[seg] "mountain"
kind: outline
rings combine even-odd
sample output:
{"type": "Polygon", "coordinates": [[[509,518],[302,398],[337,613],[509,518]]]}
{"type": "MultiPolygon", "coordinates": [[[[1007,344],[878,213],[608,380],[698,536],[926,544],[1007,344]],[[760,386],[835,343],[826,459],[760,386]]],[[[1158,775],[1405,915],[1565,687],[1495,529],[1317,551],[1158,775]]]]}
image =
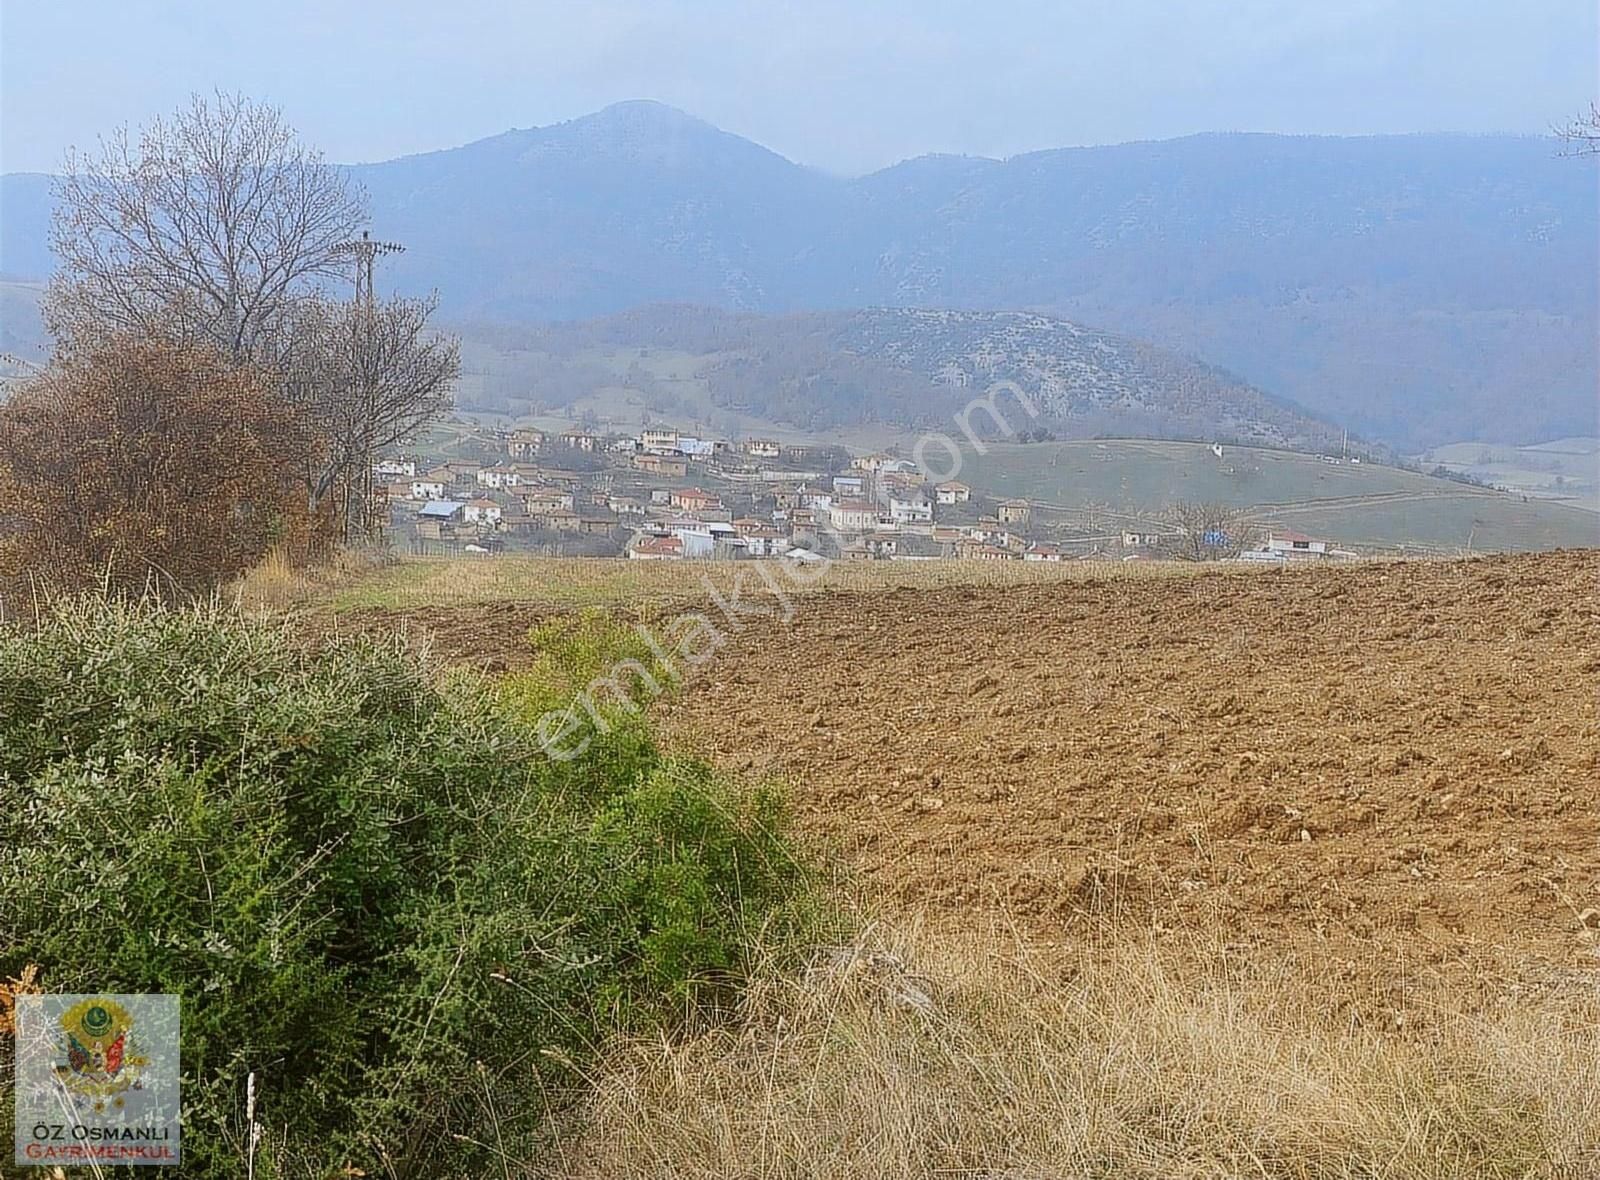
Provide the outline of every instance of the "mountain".
{"type": "MultiPolygon", "coordinates": [[[[825,176],[662,104],[635,101],[551,127],[516,130],[458,148],[353,168],[371,193],[377,231],[408,246],[383,277],[403,290],[439,288],[453,317],[575,319],[666,300],[766,312],[872,306],[1023,310],[1054,314],[1198,356],[1356,430],[1412,448],[1476,437],[1511,443],[1592,432],[1597,375],[1596,160],[1559,159],[1551,141],[1524,137],[1439,135],[1339,138],[1239,134],[1031,153],[1003,161],[927,155],[858,179],[825,176]]],[[[41,265],[39,177],[4,177],[0,273],[35,278],[41,265]]]]}
{"type": "Polygon", "coordinates": [[[592,320],[540,325],[461,325],[472,382],[463,399],[465,408],[522,414],[561,406],[593,409],[596,395],[616,394],[625,403],[681,421],[688,414],[716,419],[726,434],[745,433],[754,422],[772,422],[819,432],[877,424],[963,436],[962,421],[980,437],[1042,433],[1191,438],[1307,448],[1338,445],[1339,429],[1214,369],[1156,347],[1036,313],[885,308],[766,316],[685,305],[655,305],[592,320]],[[995,392],[992,412],[968,407],[982,400],[996,381],[1012,381],[1024,394],[995,392]],[[670,376],[651,369],[652,361],[671,357],[670,376]]]}

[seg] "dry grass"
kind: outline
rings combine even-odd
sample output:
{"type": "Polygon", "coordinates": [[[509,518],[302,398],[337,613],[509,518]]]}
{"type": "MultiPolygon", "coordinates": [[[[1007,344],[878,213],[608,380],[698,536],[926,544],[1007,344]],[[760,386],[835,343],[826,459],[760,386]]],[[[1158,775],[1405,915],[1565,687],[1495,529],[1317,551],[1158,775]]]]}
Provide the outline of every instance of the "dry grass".
{"type": "Polygon", "coordinates": [[[718,561],[655,562],[608,558],[501,558],[476,560],[412,558],[394,562],[337,588],[331,599],[334,608],[399,610],[519,601],[561,609],[646,603],[657,605],[704,600],[708,586],[725,591],[739,575],[753,581],[755,564],[765,565],[788,593],[842,590],[934,589],[965,586],[1010,587],[1096,580],[1140,579],[1226,573],[1243,576],[1279,571],[1252,566],[1168,561],[1075,561],[1059,563],[963,560],[900,562],[835,562],[824,569],[805,566],[794,580],[779,570],[780,562],[718,561]]]}
{"type": "Polygon", "coordinates": [[[336,550],[325,560],[309,565],[297,562],[282,548],[275,548],[224,591],[224,596],[249,611],[276,612],[319,598],[373,574],[395,561],[385,553],[373,549],[355,548],[336,550]]]}
{"type": "Polygon", "coordinates": [[[803,981],[769,984],[752,996],[743,1024],[676,1043],[653,1042],[621,1048],[602,1065],[576,1125],[560,1143],[549,1173],[566,1177],[813,1177],[1162,1178],[1282,1177],[1286,1180],[1455,1180],[1522,1177],[1589,1180],[1600,1175],[1600,1006],[1591,988],[1485,1014],[1418,1008],[1364,1023],[1328,997],[1314,974],[1285,965],[1270,975],[1235,964],[1223,948],[1126,944],[1061,963],[992,938],[967,944],[892,946],[887,954],[832,962],[803,981]]]}

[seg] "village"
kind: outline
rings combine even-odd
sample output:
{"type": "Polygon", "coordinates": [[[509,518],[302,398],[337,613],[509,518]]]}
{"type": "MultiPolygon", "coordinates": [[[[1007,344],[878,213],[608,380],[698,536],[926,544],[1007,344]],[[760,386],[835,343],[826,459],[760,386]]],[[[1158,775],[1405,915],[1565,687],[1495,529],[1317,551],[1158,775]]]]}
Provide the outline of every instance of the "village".
{"type": "MultiPolygon", "coordinates": [[[[665,426],[648,426],[633,434],[602,435],[580,427],[559,432],[526,427],[492,432],[477,458],[453,458],[430,465],[414,456],[383,459],[374,468],[375,484],[387,507],[393,540],[413,554],[488,556],[506,552],[664,561],[785,557],[794,560],[962,560],[1049,562],[1084,559],[1143,560],[1173,555],[1183,531],[1169,523],[1108,513],[1097,519],[1049,509],[1024,499],[987,497],[959,480],[931,482],[913,461],[892,453],[851,454],[839,446],[785,445],[771,439],[711,440],[665,426]]],[[[1251,561],[1354,558],[1325,540],[1277,528],[1265,533],[1237,557],[1251,561]]]]}

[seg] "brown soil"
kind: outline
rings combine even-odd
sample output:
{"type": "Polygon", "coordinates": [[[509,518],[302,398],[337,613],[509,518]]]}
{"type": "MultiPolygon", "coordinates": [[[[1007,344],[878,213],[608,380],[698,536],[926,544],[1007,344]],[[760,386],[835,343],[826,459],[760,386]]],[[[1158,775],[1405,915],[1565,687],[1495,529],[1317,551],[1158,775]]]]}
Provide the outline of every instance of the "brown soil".
{"type": "Polygon", "coordinates": [[[734,770],[779,776],[792,785],[800,824],[843,852],[874,899],[946,922],[1012,920],[1030,940],[1076,942],[1122,924],[1160,936],[1198,930],[1254,948],[1325,959],[1330,981],[1385,980],[1384,986],[1488,978],[1543,982],[1580,979],[1600,963],[1600,727],[1595,716],[1600,676],[1600,553],[1586,552],[1439,563],[1365,565],[1259,576],[1069,582],[1043,587],[828,593],[798,599],[792,623],[749,622],[662,713],[669,735],[734,770]]]}

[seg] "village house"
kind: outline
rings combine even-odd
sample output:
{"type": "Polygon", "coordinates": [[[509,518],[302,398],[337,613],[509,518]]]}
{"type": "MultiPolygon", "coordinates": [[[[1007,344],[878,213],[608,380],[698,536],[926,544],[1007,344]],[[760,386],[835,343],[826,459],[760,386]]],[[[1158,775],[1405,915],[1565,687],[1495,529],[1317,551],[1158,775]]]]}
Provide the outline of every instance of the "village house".
{"type": "Polygon", "coordinates": [[[843,532],[859,532],[873,529],[877,526],[878,516],[876,506],[864,500],[844,500],[830,506],[827,510],[827,517],[832,529],[843,532]]]}
{"type": "Polygon", "coordinates": [[[606,513],[585,511],[579,514],[578,531],[587,534],[608,534],[617,528],[619,522],[616,517],[606,513]]]}
{"type": "Polygon", "coordinates": [[[572,449],[591,453],[597,450],[601,444],[598,437],[584,430],[575,430],[561,434],[562,444],[572,449]]]}
{"type": "Polygon", "coordinates": [[[864,497],[866,493],[866,479],[861,476],[844,476],[833,476],[831,483],[833,493],[842,498],[852,498],[859,499],[864,497]]]}
{"type": "Polygon", "coordinates": [[[913,471],[884,471],[878,475],[879,488],[886,493],[904,495],[915,493],[920,493],[925,481],[919,472],[913,471]]]}
{"type": "Polygon", "coordinates": [[[1000,504],[997,511],[997,517],[1000,523],[1017,525],[1027,527],[1031,519],[1031,506],[1028,500],[1022,499],[1007,499],[1000,504]]]}
{"type": "Polygon", "coordinates": [[[613,512],[622,517],[633,516],[642,516],[645,512],[645,506],[643,502],[633,497],[618,495],[609,495],[606,500],[606,506],[613,512]]]}
{"type": "Polygon", "coordinates": [[[903,497],[891,495],[888,505],[890,519],[897,524],[931,524],[933,519],[933,509],[931,503],[920,495],[903,497]]]}
{"type": "Polygon", "coordinates": [[[834,498],[831,493],[806,489],[802,489],[799,495],[800,506],[819,511],[824,511],[830,508],[834,502],[834,498]]]}
{"type": "Polygon", "coordinates": [[[998,560],[1014,560],[1014,555],[1007,549],[980,542],[968,541],[963,543],[958,548],[958,556],[964,559],[993,561],[998,560]]]}
{"type": "Polygon", "coordinates": [[[497,465],[483,468],[477,472],[476,479],[481,486],[497,490],[505,490],[517,488],[524,482],[522,474],[516,467],[497,465]]]}
{"type": "Polygon", "coordinates": [[[679,433],[674,429],[656,428],[646,428],[642,429],[639,440],[644,452],[661,455],[678,452],[679,433]]]}
{"type": "Polygon", "coordinates": [[[935,486],[935,496],[938,504],[948,506],[961,504],[969,502],[971,498],[971,488],[966,484],[956,481],[948,481],[935,486]]]}
{"type": "Polygon", "coordinates": [[[1058,563],[1063,560],[1060,550],[1053,545],[1035,544],[1023,552],[1023,560],[1027,562],[1049,562],[1058,563]]]}
{"type": "Polygon", "coordinates": [[[463,520],[467,523],[474,523],[493,526],[500,522],[503,514],[502,507],[495,501],[480,497],[467,502],[463,510],[463,520]]]}
{"type": "Polygon", "coordinates": [[[975,542],[993,545],[1003,548],[1023,548],[1022,538],[1013,534],[1008,530],[999,527],[992,518],[966,530],[967,538],[975,542]]]}
{"type": "Polygon", "coordinates": [[[530,428],[519,428],[512,431],[508,437],[506,449],[509,455],[515,458],[528,458],[540,453],[545,443],[546,437],[543,431],[530,428]]]}
{"type": "Polygon", "coordinates": [[[715,454],[718,444],[713,441],[683,435],[679,435],[677,442],[677,450],[687,457],[709,459],[715,454]]]}
{"type": "Polygon", "coordinates": [[[778,529],[768,527],[751,530],[741,531],[740,536],[744,543],[747,553],[752,557],[768,557],[781,555],[788,546],[787,539],[778,529]]]}
{"type": "Polygon", "coordinates": [[[882,452],[878,452],[863,456],[858,456],[852,459],[851,464],[852,469],[866,472],[875,473],[896,462],[894,457],[882,452]]]}
{"type": "Polygon", "coordinates": [[[1160,538],[1158,534],[1142,532],[1135,530],[1125,530],[1122,534],[1122,546],[1129,549],[1144,548],[1153,548],[1159,544],[1160,538]]]}
{"type": "Polygon", "coordinates": [[[632,466],[638,470],[659,476],[671,478],[682,478],[687,475],[688,465],[687,460],[682,457],[653,453],[643,453],[632,456],[632,466]]]}
{"type": "Polygon", "coordinates": [[[745,444],[745,452],[752,456],[764,458],[776,458],[780,456],[781,450],[780,444],[774,440],[768,439],[750,439],[745,444]]]}
{"type": "Polygon", "coordinates": [[[673,489],[669,495],[669,504],[686,512],[696,513],[712,509],[720,509],[722,505],[719,496],[697,488],[673,489]]]}
{"type": "Polygon", "coordinates": [[[522,494],[523,507],[532,516],[546,516],[558,512],[574,510],[574,498],[572,493],[563,489],[550,487],[539,487],[524,490],[522,494]]]}
{"type": "Polygon", "coordinates": [[[555,485],[572,488],[583,482],[585,477],[581,474],[556,468],[545,469],[532,464],[516,464],[511,468],[517,473],[521,485],[538,485],[542,484],[555,485]]]}
{"type": "Polygon", "coordinates": [[[453,474],[455,482],[468,484],[473,483],[484,464],[472,460],[452,460],[443,466],[453,474]]]}
{"type": "Polygon", "coordinates": [[[410,481],[410,499],[424,501],[442,501],[445,494],[446,481],[424,477],[410,481]]]}
{"type": "Polygon", "coordinates": [[[414,478],[416,474],[416,461],[391,458],[382,460],[374,465],[373,473],[376,478],[387,481],[394,481],[414,478]]]}
{"type": "Polygon", "coordinates": [[[675,536],[641,536],[629,547],[627,555],[630,559],[647,560],[681,560],[685,556],[683,541],[675,536]]]}
{"type": "Polygon", "coordinates": [[[546,527],[561,532],[577,533],[581,531],[581,519],[577,513],[566,509],[561,509],[538,515],[546,527]]]}
{"type": "Polygon", "coordinates": [[[453,536],[457,526],[464,522],[465,504],[457,501],[437,500],[426,504],[419,510],[416,524],[418,536],[429,539],[441,539],[453,536]]]}
{"type": "Polygon", "coordinates": [[[1301,559],[1326,557],[1331,555],[1331,545],[1328,541],[1290,530],[1275,530],[1270,532],[1265,547],[1267,551],[1289,558],[1301,559]]]}

